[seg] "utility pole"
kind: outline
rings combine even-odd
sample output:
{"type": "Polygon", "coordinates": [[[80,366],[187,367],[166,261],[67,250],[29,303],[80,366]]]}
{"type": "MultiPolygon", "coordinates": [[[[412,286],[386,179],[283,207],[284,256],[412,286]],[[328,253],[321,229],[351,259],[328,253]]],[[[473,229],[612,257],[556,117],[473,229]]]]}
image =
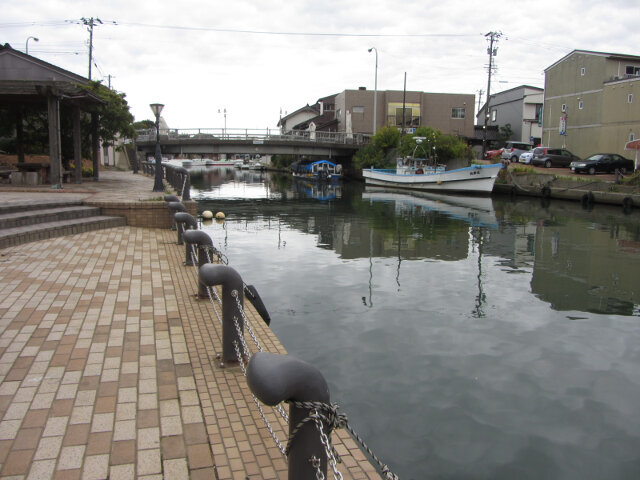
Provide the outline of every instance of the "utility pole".
{"type": "Polygon", "coordinates": [[[497,47],[494,47],[494,44],[497,44],[499,38],[502,37],[502,33],[491,31],[485,35],[489,41],[489,47],[486,49],[489,56],[488,79],[487,94],[483,133],[483,143],[482,158],[484,158],[487,148],[487,126],[490,113],[490,104],[491,79],[493,68],[494,68],[493,59],[497,54],[497,47]]]}
{"type": "Polygon", "coordinates": [[[479,113],[481,107],[482,97],[484,93],[484,90],[481,89],[477,91],[478,95],[478,106],[477,108],[479,113]]]}
{"type": "Polygon", "coordinates": [[[93,27],[99,24],[104,24],[99,18],[94,18],[92,17],[88,19],[83,17],[81,20],[86,27],[90,34],[89,45],[89,58],[88,75],[88,79],[91,80],[92,58],[93,31],[93,27]]]}

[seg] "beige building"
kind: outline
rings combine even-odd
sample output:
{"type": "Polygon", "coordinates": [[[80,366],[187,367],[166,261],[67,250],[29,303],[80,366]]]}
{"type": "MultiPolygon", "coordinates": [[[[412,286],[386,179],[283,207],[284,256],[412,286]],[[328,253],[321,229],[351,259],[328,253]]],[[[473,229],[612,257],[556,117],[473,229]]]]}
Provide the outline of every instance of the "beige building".
{"type": "Polygon", "coordinates": [[[575,50],[545,69],[545,83],[542,143],[546,146],[566,148],[575,154],[582,157],[601,152],[614,153],[633,158],[624,148],[626,142],[640,138],[640,56],[626,55],[579,50],[575,50]]]}
{"type": "MultiPolygon", "coordinates": [[[[384,126],[403,127],[410,132],[421,126],[429,126],[440,130],[444,133],[458,135],[462,137],[474,137],[474,110],[475,96],[471,94],[430,93],[410,91],[377,91],[376,131],[384,126]]],[[[357,90],[346,90],[340,93],[320,99],[317,104],[294,112],[298,118],[302,119],[301,114],[309,112],[308,108],[315,108],[318,117],[312,118],[305,117],[300,123],[292,126],[293,114],[280,120],[281,129],[285,124],[288,130],[305,130],[313,128],[319,131],[332,131],[354,133],[372,134],[374,117],[374,91],[362,88],[357,90]]]]}

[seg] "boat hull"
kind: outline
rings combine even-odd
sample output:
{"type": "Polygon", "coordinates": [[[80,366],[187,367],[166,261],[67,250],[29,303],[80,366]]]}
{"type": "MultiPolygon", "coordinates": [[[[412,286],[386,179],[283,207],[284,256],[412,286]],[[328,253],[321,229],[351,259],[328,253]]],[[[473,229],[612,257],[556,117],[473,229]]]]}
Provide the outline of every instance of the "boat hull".
{"type": "Polygon", "coordinates": [[[500,163],[491,165],[475,165],[470,167],[437,173],[413,174],[398,174],[394,170],[364,169],[363,174],[366,185],[384,186],[417,190],[488,194],[492,192],[495,181],[502,166],[500,163]]]}

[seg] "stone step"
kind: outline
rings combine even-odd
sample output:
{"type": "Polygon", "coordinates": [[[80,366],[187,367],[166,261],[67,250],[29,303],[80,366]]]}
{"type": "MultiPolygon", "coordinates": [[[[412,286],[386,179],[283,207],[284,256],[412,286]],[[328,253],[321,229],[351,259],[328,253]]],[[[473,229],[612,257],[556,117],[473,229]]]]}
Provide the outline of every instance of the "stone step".
{"type": "Polygon", "coordinates": [[[97,207],[78,205],[53,208],[42,208],[16,212],[6,213],[0,213],[0,230],[39,224],[40,223],[48,223],[79,218],[94,217],[100,215],[100,209],[97,207]]]}
{"type": "Polygon", "coordinates": [[[0,248],[5,248],[30,242],[48,239],[61,236],[70,235],[101,229],[117,227],[126,225],[126,219],[122,217],[92,216],[91,217],[79,218],[50,222],[37,223],[32,225],[9,228],[0,230],[0,248]]]}
{"type": "Polygon", "coordinates": [[[58,199],[52,199],[45,202],[41,200],[37,201],[9,201],[0,203],[0,215],[23,212],[28,211],[77,206],[83,205],[82,200],[58,199]]]}

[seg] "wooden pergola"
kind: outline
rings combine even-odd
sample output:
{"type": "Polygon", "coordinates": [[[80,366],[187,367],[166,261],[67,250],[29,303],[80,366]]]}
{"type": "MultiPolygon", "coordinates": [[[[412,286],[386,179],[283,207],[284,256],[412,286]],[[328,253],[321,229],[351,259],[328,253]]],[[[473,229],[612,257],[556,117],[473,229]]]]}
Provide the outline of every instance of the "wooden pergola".
{"type": "Polygon", "coordinates": [[[31,56],[15,50],[9,45],[0,46],[0,108],[14,111],[16,120],[16,137],[18,162],[24,164],[22,109],[28,105],[36,105],[47,109],[50,163],[50,182],[53,188],[62,188],[62,165],[60,119],[61,104],[69,105],[72,111],[73,123],[74,176],[77,184],[82,182],[81,142],[80,120],[82,112],[91,113],[94,182],[98,180],[98,164],[99,142],[98,132],[99,120],[95,107],[103,103],[101,99],[87,88],[88,83],[87,79],[31,56]]]}

